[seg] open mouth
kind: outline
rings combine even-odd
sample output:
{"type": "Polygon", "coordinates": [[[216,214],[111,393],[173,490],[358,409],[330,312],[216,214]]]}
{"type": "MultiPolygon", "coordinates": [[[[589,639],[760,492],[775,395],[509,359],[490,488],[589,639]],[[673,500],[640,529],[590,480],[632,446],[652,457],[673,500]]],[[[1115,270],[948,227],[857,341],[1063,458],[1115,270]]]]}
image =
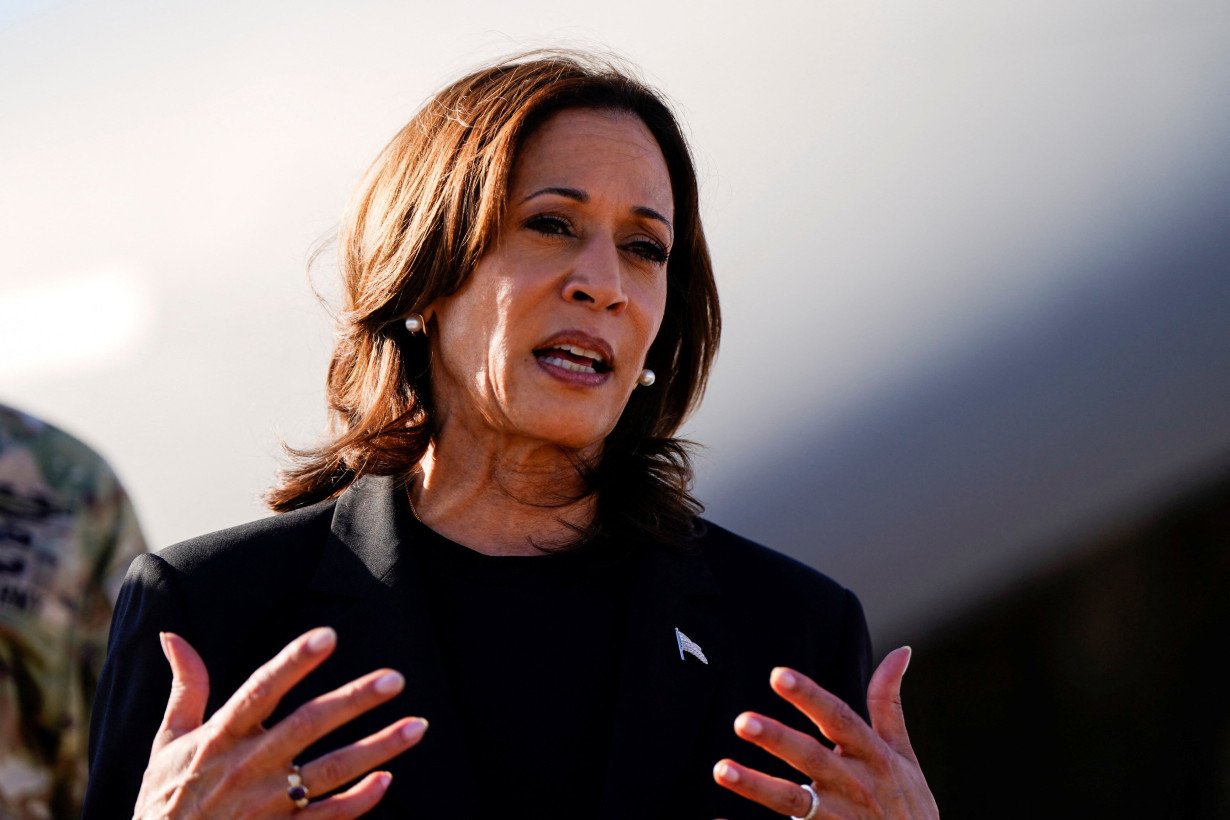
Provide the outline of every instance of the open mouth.
{"type": "Polygon", "coordinates": [[[565,343],[534,350],[534,354],[541,363],[579,374],[604,374],[611,371],[611,365],[601,352],[575,344],[565,343]]]}

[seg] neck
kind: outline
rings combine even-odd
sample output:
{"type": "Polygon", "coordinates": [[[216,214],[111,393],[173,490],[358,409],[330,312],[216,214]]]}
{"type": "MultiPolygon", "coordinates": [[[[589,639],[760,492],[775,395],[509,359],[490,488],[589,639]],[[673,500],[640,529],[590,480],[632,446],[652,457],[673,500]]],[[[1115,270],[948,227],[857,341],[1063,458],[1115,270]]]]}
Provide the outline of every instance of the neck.
{"type": "Polygon", "coordinates": [[[420,462],[421,477],[409,489],[415,514],[427,526],[452,541],[489,555],[541,555],[541,547],[559,546],[575,540],[575,528],[589,525],[596,511],[596,498],[583,494],[585,489],[568,453],[557,446],[533,442],[510,445],[502,441],[498,447],[473,439],[457,429],[439,434],[420,462]]]}

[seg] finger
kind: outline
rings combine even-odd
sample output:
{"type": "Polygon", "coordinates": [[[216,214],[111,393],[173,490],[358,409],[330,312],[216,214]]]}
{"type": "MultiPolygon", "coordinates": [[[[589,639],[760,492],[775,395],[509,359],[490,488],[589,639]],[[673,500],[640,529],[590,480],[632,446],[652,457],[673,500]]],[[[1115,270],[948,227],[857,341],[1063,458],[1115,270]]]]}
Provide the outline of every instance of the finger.
{"type": "Polygon", "coordinates": [[[882,749],[882,745],[870,726],[841,699],[821,687],[805,675],[796,671],[780,667],[773,670],[770,680],[772,689],[805,714],[829,740],[842,746],[844,755],[867,757],[882,749]]]}
{"type": "Polygon", "coordinates": [[[897,752],[913,762],[917,762],[909,738],[901,702],[901,684],[913,651],[908,647],[901,647],[887,654],[871,678],[867,694],[867,701],[874,731],[897,752]]]}
{"type": "Polygon", "coordinates": [[[325,627],[312,630],[293,640],[272,659],[254,672],[213,717],[232,734],[243,736],[256,731],[262,722],[270,716],[280,701],[290,689],[328,657],[336,645],[336,633],[330,628],[325,627]]]}
{"type": "Polygon", "coordinates": [[[312,790],[319,793],[326,793],[346,783],[415,745],[421,740],[428,726],[427,720],[419,718],[407,718],[357,742],[323,756],[301,767],[300,772],[303,782],[312,790]]]}
{"type": "MultiPolygon", "coordinates": [[[[806,816],[811,807],[811,796],[799,784],[765,774],[726,759],[716,763],[713,771],[715,782],[731,791],[781,814],[793,817],[806,816]]],[[[827,797],[821,800],[819,809],[815,817],[830,817],[827,797]]]]}
{"type": "Polygon", "coordinates": [[[404,677],[396,671],[386,669],[373,672],[317,697],[299,707],[269,731],[265,752],[278,762],[292,759],[313,742],[361,714],[390,699],[402,691],[405,683],[404,677]]]}
{"type": "Polygon", "coordinates": [[[822,786],[844,792],[858,789],[857,779],[848,769],[847,763],[832,751],[826,748],[815,738],[786,726],[773,719],[753,713],[744,713],[736,718],[734,725],[737,736],[766,750],[822,786]]]}
{"type": "Polygon", "coordinates": [[[371,773],[357,784],[346,791],[323,800],[314,802],[297,814],[306,820],[339,820],[359,817],[374,808],[387,792],[393,776],[388,772],[383,771],[371,773]]]}
{"type": "Polygon", "coordinates": [[[159,635],[164,654],[171,668],[172,676],[171,690],[158,737],[154,743],[157,747],[199,727],[203,721],[209,693],[209,679],[205,664],[193,647],[183,638],[173,633],[165,632],[159,635]]]}

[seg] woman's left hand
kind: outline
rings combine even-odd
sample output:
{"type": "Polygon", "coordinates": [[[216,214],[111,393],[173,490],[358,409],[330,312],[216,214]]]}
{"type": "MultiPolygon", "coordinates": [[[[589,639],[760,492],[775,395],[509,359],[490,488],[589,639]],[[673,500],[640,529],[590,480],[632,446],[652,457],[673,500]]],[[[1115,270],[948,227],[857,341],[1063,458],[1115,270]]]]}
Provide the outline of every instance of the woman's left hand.
{"type": "Polygon", "coordinates": [[[726,759],[718,762],[713,771],[718,784],[786,816],[816,818],[939,818],[938,809],[912,748],[905,725],[900,696],[902,678],[910,658],[910,649],[904,646],[888,654],[872,676],[867,695],[871,727],[845,703],[799,672],[783,668],[774,669],[769,680],[774,691],[804,713],[835,746],[831,751],[816,738],[762,715],[749,712],[739,715],[735,722],[736,734],[790,764],[810,781],[818,799],[817,811],[810,815],[813,797],[800,784],[764,774],[726,759]]]}

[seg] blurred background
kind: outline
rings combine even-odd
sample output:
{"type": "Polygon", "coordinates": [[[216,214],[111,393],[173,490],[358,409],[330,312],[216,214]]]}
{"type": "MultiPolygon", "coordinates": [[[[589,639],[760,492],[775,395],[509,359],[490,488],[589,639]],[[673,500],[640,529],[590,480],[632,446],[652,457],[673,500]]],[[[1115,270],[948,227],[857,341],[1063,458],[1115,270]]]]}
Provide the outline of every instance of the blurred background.
{"type": "MultiPolygon", "coordinates": [[[[823,569],[862,596],[880,654],[903,642],[916,647],[905,702],[920,756],[946,816],[1230,816],[1230,708],[1215,667],[1230,644],[1230,47],[1230,8],[1223,0],[1040,2],[749,3],[729,6],[638,0],[586,7],[553,3],[231,2],[0,0],[0,399],[80,435],[111,460],[130,491],[154,547],[264,515],[259,499],[279,464],[281,443],[310,444],[324,426],[322,384],[332,328],[308,281],[307,256],[331,231],[367,163],[434,89],[478,63],[526,46],[569,45],[616,50],[668,93],[691,130],[727,328],[708,399],[686,433],[702,444],[697,486],[711,519],[823,569]]],[[[311,277],[327,296],[332,268],[327,256],[311,277]]]]}

